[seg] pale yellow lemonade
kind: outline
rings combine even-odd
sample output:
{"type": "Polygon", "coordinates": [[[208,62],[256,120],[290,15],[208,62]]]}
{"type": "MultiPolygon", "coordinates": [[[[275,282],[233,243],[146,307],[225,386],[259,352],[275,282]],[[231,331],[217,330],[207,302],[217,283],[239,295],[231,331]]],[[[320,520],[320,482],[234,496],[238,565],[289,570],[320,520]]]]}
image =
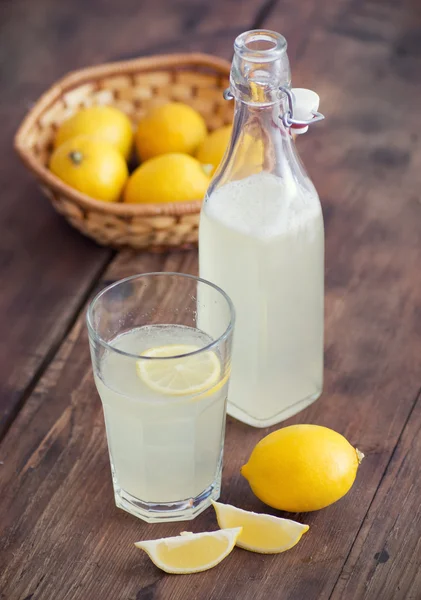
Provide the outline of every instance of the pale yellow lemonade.
{"type": "MultiPolygon", "coordinates": [[[[214,367],[212,384],[205,390],[191,394],[171,395],[153,389],[141,378],[144,366],[115,351],[106,351],[100,371],[103,379],[96,373],[96,383],[103,405],[116,498],[123,492],[143,501],[151,503],[169,503],[197,497],[219,478],[221,471],[227,389],[227,378],[221,371],[221,362],[217,352],[209,350],[197,355],[211,360],[214,367]]],[[[134,329],[115,338],[110,344],[115,349],[131,354],[154,353],[156,348],[173,347],[177,352],[180,348],[191,352],[204,348],[213,340],[199,329],[178,325],[149,325],[134,329]]],[[[219,489],[212,493],[209,502],[219,496],[219,489]]],[[[182,364],[183,358],[178,358],[178,365],[182,364]]],[[[165,368],[161,362],[159,369],[165,368]]]]}
{"type": "MultiPolygon", "coordinates": [[[[265,426],[273,424],[296,413],[319,396],[322,390],[323,368],[324,229],[320,203],[316,193],[312,194],[298,188],[292,180],[285,182],[271,174],[263,172],[237,181],[232,181],[218,188],[207,198],[202,210],[200,226],[200,276],[223,288],[232,299],[236,311],[237,323],[233,343],[232,370],[228,402],[228,413],[253,426],[265,426]]],[[[200,326],[212,332],[211,313],[204,307],[198,320],[200,326]]]]}

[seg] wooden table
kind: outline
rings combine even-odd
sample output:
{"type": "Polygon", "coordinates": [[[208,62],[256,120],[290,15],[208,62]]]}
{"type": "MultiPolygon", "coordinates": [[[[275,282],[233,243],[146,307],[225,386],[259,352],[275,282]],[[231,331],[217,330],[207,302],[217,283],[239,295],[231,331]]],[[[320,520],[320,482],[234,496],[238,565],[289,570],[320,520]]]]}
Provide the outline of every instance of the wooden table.
{"type": "MultiPolygon", "coordinates": [[[[0,517],[0,600],[360,600],[419,600],[421,596],[421,397],[421,148],[419,138],[421,94],[421,15],[417,1],[303,0],[188,0],[58,2],[53,0],[4,0],[0,5],[1,230],[0,241],[2,347],[1,374],[0,517]],[[295,85],[317,89],[327,121],[299,140],[300,151],[321,196],[326,224],[326,352],[325,389],[322,399],[290,421],[325,424],[341,432],[367,455],[351,492],[337,504],[316,513],[292,516],[310,525],[310,531],[296,548],[280,556],[264,556],[236,550],[216,569],[194,576],[165,576],[133,544],[134,540],[178,534],[185,524],[147,525],[114,507],[101,407],[92,380],[84,318],[87,299],[109,282],[131,274],[161,269],[196,273],[196,252],[162,255],[115,253],[82,237],[57,216],[12,152],[12,136],[25,112],[47,86],[69,70],[90,64],[165,51],[201,50],[230,58],[233,39],[240,31],[261,26],[281,31],[288,38],[295,85]]],[[[238,472],[255,443],[270,430],[255,430],[228,418],[222,500],[259,512],[264,509],[238,472]]],[[[217,528],[212,509],[187,526],[195,532],[217,528]]]]}

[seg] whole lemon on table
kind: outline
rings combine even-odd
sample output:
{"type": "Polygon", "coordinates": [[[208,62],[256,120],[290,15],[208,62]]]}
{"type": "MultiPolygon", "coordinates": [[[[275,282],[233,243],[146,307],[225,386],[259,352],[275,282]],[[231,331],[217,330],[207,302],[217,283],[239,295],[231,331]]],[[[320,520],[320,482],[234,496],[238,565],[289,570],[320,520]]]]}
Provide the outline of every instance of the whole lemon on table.
{"type": "Polygon", "coordinates": [[[111,202],[117,201],[128,178],[128,170],[126,162],[119,151],[112,145],[98,138],[87,136],[78,136],[61,144],[53,153],[50,160],[50,170],[63,181],[75,189],[96,199],[111,202]]]}
{"type": "Polygon", "coordinates": [[[271,507],[290,512],[304,512],[317,510],[325,507],[338,500],[347,493],[352,486],[363,454],[354,448],[341,434],[322,426],[301,424],[282,428],[268,435],[259,442],[254,449],[247,464],[242,467],[241,473],[248,481],[255,495],[271,507]]]}
{"type": "Polygon", "coordinates": [[[139,157],[143,161],[156,156],[168,153],[180,153],[193,154],[205,138],[207,134],[206,124],[202,116],[190,106],[179,102],[172,102],[151,109],[139,122],[135,136],[135,143],[139,157]]]}
{"type": "Polygon", "coordinates": [[[204,165],[211,165],[212,169],[209,175],[213,175],[222,160],[231,137],[232,129],[232,125],[226,125],[215,130],[207,136],[200,146],[196,154],[196,158],[204,165]]]}
{"type": "Polygon", "coordinates": [[[132,125],[129,119],[122,111],[110,106],[94,106],[87,108],[83,108],[61,124],[56,134],[55,143],[56,148],[66,141],[79,135],[94,135],[114,145],[121,153],[126,160],[129,157],[133,142],[133,132],[132,125]]]}
{"type": "Polygon", "coordinates": [[[124,194],[124,201],[128,203],[163,203],[198,200],[203,198],[209,183],[209,179],[196,159],[188,155],[179,153],[171,153],[150,159],[137,168],[129,178],[124,194]]]}

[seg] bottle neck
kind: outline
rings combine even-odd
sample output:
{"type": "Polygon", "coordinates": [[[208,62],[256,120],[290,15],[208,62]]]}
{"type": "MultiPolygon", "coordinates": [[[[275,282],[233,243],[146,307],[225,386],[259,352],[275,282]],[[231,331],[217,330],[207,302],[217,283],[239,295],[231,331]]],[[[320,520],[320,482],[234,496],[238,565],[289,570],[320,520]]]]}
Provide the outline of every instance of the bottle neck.
{"type": "Polygon", "coordinates": [[[279,89],[282,86],[290,87],[290,70],[288,57],[286,52],[287,46],[286,40],[282,35],[268,30],[253,30],[242,34],[235,39],[234,50],[235,50],[230,77],[230,85],[231,91],[236,100],[258,107],[279,103],[281,96],[279,89]]]}
{"type": "Polygon", "coordinates": [[[232,144],[234,148],[254,146],[263,148],[260,164],[261,169],[271,172],[284,171],[285,154],[291,155],[293,151],[290,147],[292,140],[290,130],[283,125],[282,118],[288,108],[286,94],[280,91],[281,86],[289,87],[291,83],[289,60],[286,52],[287,43],[284,37],[278,33],[266,30],[255,30],[244,33],[237,37],[234,46],[235,52],[231,70],[230,87],[236,103],[232,144]]]}
{"type": "MultiPolygon", "coordinates": [[[[236,99],[232,138],[231,143],[231,154],[238,163],[239,157],[246,165],[254,164],[256,172],[265,171],[284,177],[290,172],[291,164],[299,162],[295,149],[295,145],[289,128],[285,128],[282,119],[286,106],[286,101],[282,98],[278,102],[265,105],[255,105],[236,99]]],[[[240,168],[236,178],[242,175],[240,168]]]]}
{"type": "Polygon", "coordinates": [[[229,148],[219,169],[209,188],[208,194],[218,187],[230,182],[265,173],[276,176],[284,185],[284,189],[294,195],[298,187],[311,189],[312,185],[307,176],[295,149],[295,145],[289,128],[285,126],[282,117],[289,108],[286,93],[279,88],[290,88],[290,72],[285,39],[280,35],[270,31],[259,30],[244,33],[237,38],[234,45],[235,51],[231,72],[230,91],[236,102],[233,130],[229,148]]]}

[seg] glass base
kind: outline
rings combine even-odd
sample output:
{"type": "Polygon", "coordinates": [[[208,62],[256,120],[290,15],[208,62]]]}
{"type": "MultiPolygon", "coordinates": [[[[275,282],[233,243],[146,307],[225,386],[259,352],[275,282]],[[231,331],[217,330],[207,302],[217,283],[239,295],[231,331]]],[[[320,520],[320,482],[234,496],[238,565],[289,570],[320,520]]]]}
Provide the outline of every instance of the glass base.
{"type": "Polygon", "coordinates": [[[265,419],[258,419],[247,413],[234,404],[231,404],[228,397],[227,413],[234,418],[242,422],[257,428],[263,428],[271,426],[281,422],[293,416],[317,400],[321,396],[322,388],[313,394],[305,398],[282,410],[272,417],[265,419]]]}
{"type": "Polygon", "coordinates": [[[220,478],[194,498],[188,498],[180,501],[163,503],[143,502],[120,488],[115,487],[114,491],[115,495],[115,502],[117,507],[149,523],[183,521],[192,520],[210,506],[211,502],[219,499],[221,486],[220,478]]]}

